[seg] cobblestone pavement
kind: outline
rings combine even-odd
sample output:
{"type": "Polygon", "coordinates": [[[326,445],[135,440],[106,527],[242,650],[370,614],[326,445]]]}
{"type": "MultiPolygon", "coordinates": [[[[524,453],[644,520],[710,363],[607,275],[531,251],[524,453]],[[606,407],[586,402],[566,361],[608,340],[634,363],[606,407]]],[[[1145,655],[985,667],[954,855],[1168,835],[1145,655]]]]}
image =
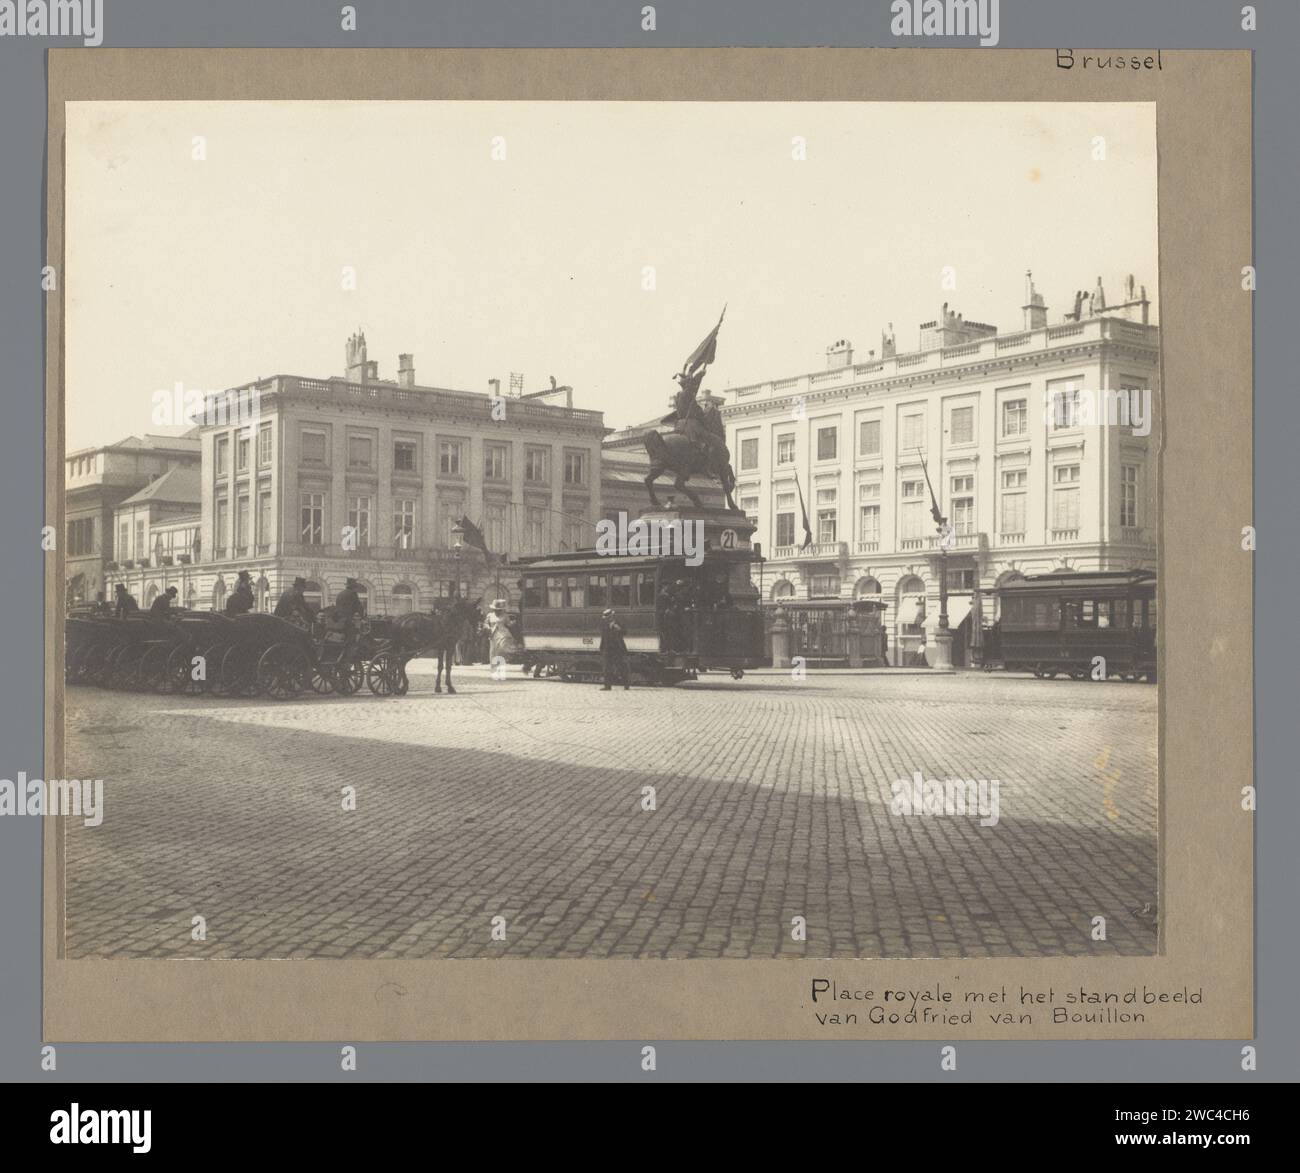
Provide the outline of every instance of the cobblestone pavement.
{"type": "Polygon", "coordinates": [[[69,689],[66,776],[105,778],[105,822],[95,829],[67,819],[66,946],[69,957],[582,957],[959,956],[1154,953],[1156,930],[1133,912],[1156,899],[1156,689],[1148,685],[1059,681],[989,675],[759,676],[627,692],[462,669],[457,696],[433,694],[432,679],[415,674],[407,698],[310,698],[285,703],[122,694],[87,688],[69,689]],[[998,780],[999,822],[984,828],[977,816],[891,814],[891,783],[922,777],[998,780]],[[1106,917],[1107,940],[1091,940],[1092,917],[1106,917]],[[791,939],[793,917],[807,918],[807,940],[791,939]],[[191,940],[192,917],[206,919],[206,941],[191,940]],[[355,811],[344,810],[343,787],[356,787],[355,811]],[[641,809],[645,786],[654,787],[656,810],[641,809]],[[492,939],[494,917],[505,918],[505,941],[492,939]]]}

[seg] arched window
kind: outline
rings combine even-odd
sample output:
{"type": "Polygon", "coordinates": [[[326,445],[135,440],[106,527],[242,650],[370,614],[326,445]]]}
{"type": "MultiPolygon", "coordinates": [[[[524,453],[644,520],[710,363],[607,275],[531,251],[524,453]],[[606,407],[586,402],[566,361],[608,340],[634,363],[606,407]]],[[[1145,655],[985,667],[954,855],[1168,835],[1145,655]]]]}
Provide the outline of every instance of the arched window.
{"type": "Polygon", "coordinates": [[[771,594],[771,598],[775,601],[780,599],[793,598],[795,593],[795,589],[793,584],[785,580],[781,580],[774,584],[771,594]]]}
{"type": "Polygon", "coordinates": [[[212,595],[212,610],[218,612],[223,612],[225,607],[227,593],[227,589],[223,577],[219,576],[213,588],[212,595]]]}
{"type": "Polygon", "coordinates": [[[190,583],[187,588],[185,599],[185,607],[190,610],[194,610],[197,599],[197,593],[194,584],[190,583]]]}
{"type": "Polygon", "coordinates": [[[272,611],[272,602],[269,582],[264,574],[259,577],[256,587],[256,610],[268,613],[272,611]]]}
{"type": "Polygon", "coordinates": [[[414,609],[414,590],[409,584],[397,584],[392,589],[391,595],[392,605],[392,614],[399,615],[411,613],[414,609]]]}
{"type": "Polygon", "coordinates": [[[854,592],[855,599],[873,598],[881,594],[881,585],[874,577],[866,576],[859,579],[855,585],[854,592]]]}
{"type": "Polygon", "coordinates": [[[159,594],[159,587],[155,584],[151,584],[145,594],[145,610],[149,609],[159,594]]]}

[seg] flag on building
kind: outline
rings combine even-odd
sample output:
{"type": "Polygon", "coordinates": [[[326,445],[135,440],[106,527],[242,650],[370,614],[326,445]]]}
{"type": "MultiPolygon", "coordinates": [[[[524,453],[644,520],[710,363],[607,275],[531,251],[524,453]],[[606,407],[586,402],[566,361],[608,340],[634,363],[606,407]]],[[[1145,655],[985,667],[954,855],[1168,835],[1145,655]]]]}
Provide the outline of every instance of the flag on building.
{"type": "Polygon", "coordinates": [[[795,478],[796,482],[796,487],[798,492],[804,532],[804,540],[800,548],[801,551],[806,549],[812,544],[813,538],[800,483],[796,472],[795,478]]]}
{"type": "Polygon", "coordinates": [[[464,532],[464,545],[481,550],[486,555],[490,554],[483,534],[479,528],[466,517],[461,517],[457,524],[464,532]]]}

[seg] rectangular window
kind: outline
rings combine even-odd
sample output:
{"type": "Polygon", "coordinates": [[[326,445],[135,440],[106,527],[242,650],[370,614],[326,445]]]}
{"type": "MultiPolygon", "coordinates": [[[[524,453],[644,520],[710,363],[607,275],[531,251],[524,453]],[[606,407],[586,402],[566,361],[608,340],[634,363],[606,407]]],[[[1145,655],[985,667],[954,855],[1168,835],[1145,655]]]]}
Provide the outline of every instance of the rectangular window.
{"type": "Polygon", "coordinates": [[[325,494],[317,492],[304,492],[300,494],[301,540],[304,545],[323,545],[325,494]]]}
{"type": "Polygon", "coordinates": [[[900,437],[900,448],[903,455],[910,454],[924,449],[923,415],[919,413],[904,415],[901,422],[900,437]]]}
{"type": "Polygon", "coordinates": [[[759,460],[758,443],[758,438],[754,437],[742,438],[740,445],[740,470],[747,470],[757,469],[759,460]]]}
{"type": "Polygon", "coordinates": [[[777,547],[793,545],[795,540],[795,515],[791,513],[779,513],[776,517],[776,543],[777,547]]]}
{"type": "Polygon", "coordinates": [[[1120,522],[1121,526],[1132,528],[1137,526],[1137,495],[1138,465],[1121,465],[1121,483],[1120,522]]]}
{"type": "Polygon", "coordinates": [[[653,572],[647,571],[637,574],[637,602],[639,607],[654,607],[656,598],[655,577],[653,572]]]}
{"type": "Polygon", "coordinates": [[[777,437],[777,465],[794,464],[796,457],[796,440],[793,434],[777,437]]]}
{"type": "Polygon", "coordinates": [[[535,554],[545,552],[545,508],[532,506],[526,509],[526,530],[527,552],[535,554]]]}
{"type": "Polygon", "coordinates": [[[399,498],[394,500],[393,515],[394,545],[399,549],[410,549],[414,547],[415,527],[415,499],[399,498]]]}
{"type": "Polygon", "coordinates": [[[547,601],[547,608],[560,608],[564,606],[564,580],[557,576],[550,576],[546,579],[547,601]]]}
{"type": "Polygon", "coordinates": [[[454,539],[452,535],[452,531],[464,513],[464,501],[458,497],[449,497],[439,494],[438,503],[438,536],[444,549],[450,549],[454,547],[454,539]]]}
{"type": "Polygon", "coordinates": [[[507,552],[508,545],[507,506],[500,503],[489,503],[485,505],[484,520],[484,536],[488,548],[495,553],[507,552]]]}
{"type": "Polygon", "coordinates": [[[370,521],[372,501],[371,497],[366,495],[349,496],[348,505],[348,518],[347,525],[353,530],[353,537],[357,548],[364,548],[370,546],[370,521]]]}
{"type": "Polygon", "coordinates": [[[593,607],[603,607],[607,606],[608,584],[608,575],[592,575],[589,580],[588,587],[588,604],[593,607]]]}
{"type": "Polygon", "coordinates": [[[359,435],[349,435],[348,440],[348,464],[349,468],[369,469],[373,467],[373,442],[371,436],[359,435]]]}
{"type": "Polygon", "coordinates": [[[819,461],[836,459],[837,455],[837,429],[834,425],[817,428],[817,457],[819,461]]]}
{"type": "Polygon", "coordinates": [[[135,523],[135,534],[134,557],[139,558],[143,558],[147,556],[147,549],[145,541],[145,524],[143,520],[137,520],[135,523]]]}
{"type": "Polygon", "coordinates": [[[1079,525],[1079,464],[1057,465],[1053,470],[1053,528],[1060,531],[1077,530],[1079,525]]]}
{"type": "MultiPolygon", "coordinates": [[[[114,553],[118,561],[130,558],[130,531],[128,522],[124,521],[119,524],[118,548],[114,553]]],[[[220,534],[220,527],[218,527],[217,545],[221,545],[220,534]]],[[[218,501],[218,519],[220,519],[220,511],[222,503],[218,501]]]]}
{"type": "Polygon", "coordinates": [[[229,510],[228,501],[224,498],[220,498],[215,503],[214,526],[214,544],[218,557],[224,557],[229,536],[228,531],[228,520],[229,510]]]}
{"type": "Polygon", "coordinates": [[[819,509],[817,516],[817,539],[819,543],[832,543],[836,541],[837,510],[832,509],[819,509]]]}
{"type": "Polygon", "coordinates": [[[954,533],[958,535],[969,535],[975,532],[975,516],[974,479],[973,475],[952,477],[951,483],[952,523],[954,533]]]}
{"type": "Polygon", "coordinates": [[[222,436],[215,440],[215,476],[220,477],[226,476],[229,471],[229,437],[222,436]]]}
{"type": "Polygon", "coordinates": [[[902,482],[901,489],[902,501],[900,535],[901,539],[912,542],[918,541],[924,536],[923,529],[924,524],[923,497],[925,485],[923,481],[910,480],[902,482]]]}
{"type": "Polygon", "coordinates": [[[395,472],[415,472],[417,468],[417,448],[416,443],[412,441],[399,440],[394,442],[393,453],[393,468],[395,472]]]}
{"type": "Polygon", "coordinates": [[[525,481],[537,483],[549,483],[549,450],[542,448],[527,448],[525,456],[525,481]]]}
{"type": "Polygon", "coordinates": [[[974,441],[974,406],[959,406],[952,409],[950,417],[950,440],[952,444],[967,444],[974,441]]]}
{"type": "Polygon", "coordinates": [[[258,435],[258,446],[257,459],[260,467],[266,467],[270,465],[272,456],[272,432],[270,424],[259,428],[258,435]]]}
{"type": "Polygon", "coordinates": [[[1079,416],[1079,401],[1080,393],[1077,388],[1068,388],[1063,391],[1054,391],[1052,397],[1052,416],[1054,429],[1064,429],[1076,426],[1079,416]]]}
{"type": "Polygon", "coordinates": [[[840,589],[840,580],[837,574],[816,574],[811,576],[809,593],[811,598],[833,598],[838,597],[840,589]]]}
{"type": "Polygon", "coordinates": [[[1027,400],[1023,398],[1004,401],[1002,407],[1002,436],[1006,438],[1023,436],[1027,434],[1028,426],[1028,419],[1027,400]]]}
{"type": "Polygon", "coordinates": [[[237,498],[236,517],[236,530],[234,543],[238,554],[246,554],[250,541],[249,525],[250,521],[250,504],[248,496],[241,495],[237,498]]]}
{"type": "Polygon", "coordinates": [[[460,441],[452,440],[444,440],[439,443],[439,469],[440,475],[450,477],[461,477],[461,457],[462,445],[460,441]]]}
{"type": "Polygon", "coordinates": [[[572,513],[565,515],[563,523],[563,546],[569,550],[575,550],[583,548],[586,529],[585,518],[580,514],[572,513]]]}
{"type": "Polygon", "coordinates": [[[326,435],[322,432],[304,430],[301,434],[301,457],[304,462],[323,464],[327,462],[327,452],[326,435]]]}
{"type": "Polygon", "coordinates": [[[867,542],[878,542],[880,535],[880,506],[876,504],[860,505],[859,540],[867,542]]]}
{"type": "Polygon", "coordinates": [[[1001,533],[1011,535],[1025,533],[1027,471],[1023,469],[1003,470],[1001,477],[1002,492],[1001,505],[1001,533]]]}
{"type": "Polygon", "coordinates": [[[242,434],[238,437],[236,451],[236,472],[243,472],[248,470],[250,447],[250,437],[246,434],[242,434]]]}
{"type": "Polygon", "coordinates": [[[880,435],[880,420],[862,420],[859,425],[859,456],[870,456],[879,455],[881,450],[880,435]]]}
{"type": "Polygon", "coordinates": [[[609,593],[609,606],[616,607],[632,607],[632,583],[630,574],[623,573],[610,576],[609,593]]]}
{"type": "Polygon", "coordinates": [[[586,606],[586,576],[568,576],[566,584],[566,600],[565,605],[571,608],[582,608],[586,606]]]}
{"type": "Polygon", "coordinates": [[[524,608],[529,609],[540,608],[544,606],[544,596],[540,579],[528,577],[523,580],[522,588],[521,601],[524,608]]]}
{"type": "Polygon", "coordinates": [[[484,444],[484,479],[501,481],[508,479],[508,449],[505,445],[495,444],[484,444]]]}
{"type": "Polygon", "coordinates": [[[272,505],[272,494],[268,491],[263,491],[258,494],[257,543],[262,546],[269,546],[273,540],[272,505]]]}
{"type": "Polygon", "coordinates": [[[586,471],[586,453],[580,452],[566,452],[564,456],[564,484],[569,485],[580,486],[587,484],[586,471]]]}

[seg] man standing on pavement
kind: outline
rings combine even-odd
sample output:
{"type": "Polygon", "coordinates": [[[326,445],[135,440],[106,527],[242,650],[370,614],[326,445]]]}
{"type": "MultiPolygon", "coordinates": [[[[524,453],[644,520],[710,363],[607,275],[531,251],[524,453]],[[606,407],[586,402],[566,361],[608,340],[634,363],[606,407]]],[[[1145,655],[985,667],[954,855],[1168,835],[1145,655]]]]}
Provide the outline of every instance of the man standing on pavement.
{"type": "Polygon", "coordinates": [[[621,680],[625,691],[630,687],[626,645],[622,626],[617,621],[616,613],[611,609],[606,609],[603,613],[603,629],[600,644],[604,667],[604,682],[602,690],[610,691],[612,680],[616,677],[621,680]]]}

